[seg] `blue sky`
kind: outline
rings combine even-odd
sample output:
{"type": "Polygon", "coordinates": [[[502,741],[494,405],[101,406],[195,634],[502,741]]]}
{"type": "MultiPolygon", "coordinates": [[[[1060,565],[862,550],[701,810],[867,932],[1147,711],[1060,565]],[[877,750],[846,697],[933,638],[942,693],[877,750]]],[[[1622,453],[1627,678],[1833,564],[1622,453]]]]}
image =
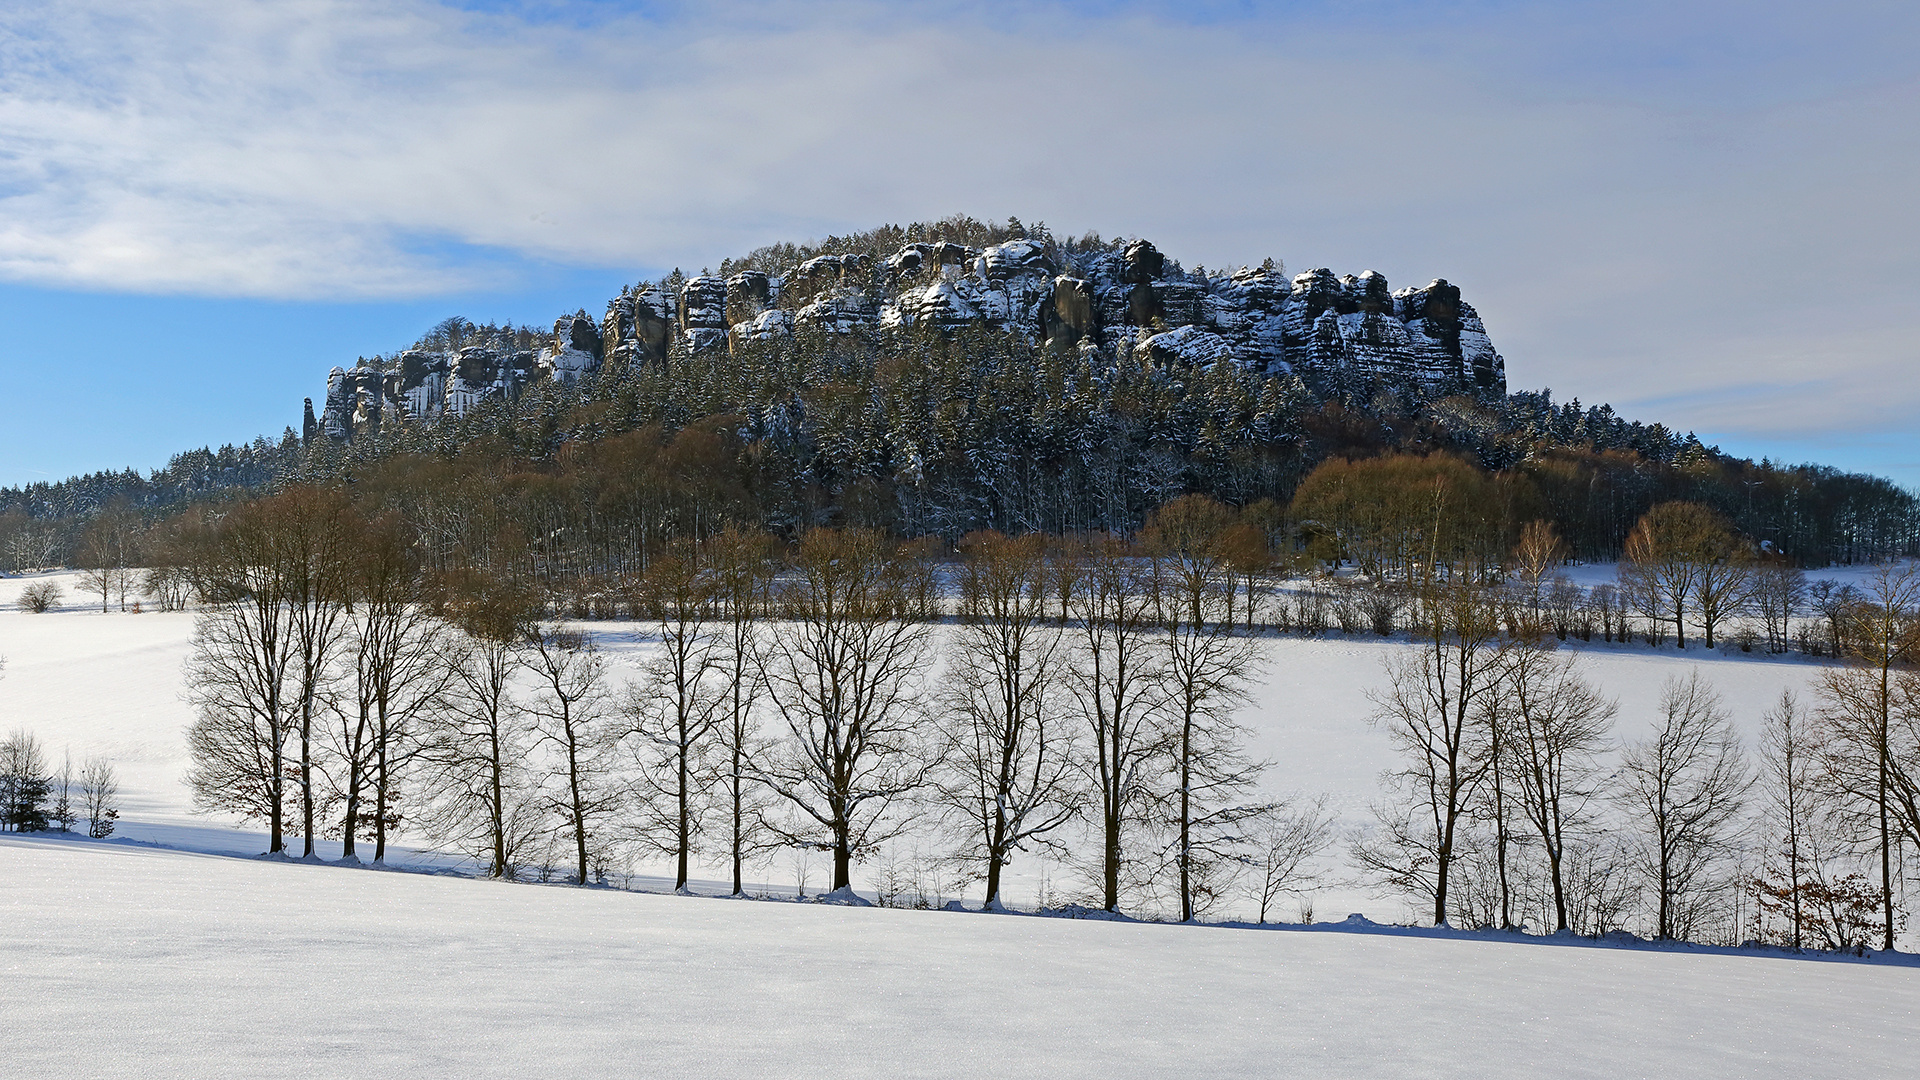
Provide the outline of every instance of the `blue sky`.
{"type": "Polygon", "coordinates": [[[0,485],[165,461],[176,450],[279,433],[333,365],[400,347],[446,315],[542,324],[578,306],[597,311],[622,282],[708,265],[761,244],[963,212],[1150,238],[1187,264],[1236,265],[1278,256],[1294,269],[1381,270],[1396,287],[1447,276],[1479,307],[1518,387],[1539,387],[1687,429],[1746,455],[1827,462],[1920,484],[1916,342],[1920,340],[1920,218],[1911,207],[1920,164],[1920,15],[1911,4],[1393,2],[976,4],[807,4],[164,0],[142,6],[71,0],[0,10],[0,402],[0,485]]]}

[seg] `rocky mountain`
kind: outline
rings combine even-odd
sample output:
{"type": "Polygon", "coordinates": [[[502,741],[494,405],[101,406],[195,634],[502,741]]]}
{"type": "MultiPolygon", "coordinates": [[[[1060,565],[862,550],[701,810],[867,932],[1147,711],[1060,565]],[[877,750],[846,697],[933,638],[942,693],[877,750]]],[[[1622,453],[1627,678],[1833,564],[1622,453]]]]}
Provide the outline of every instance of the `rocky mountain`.
{"type": "Polygon", "coordinates": [[[1225,361],[1264,374],[1295,374],[1308,386],[1328,390],[1383,385],[1422,400],[1460,393],[1492,399],[1506,394],[1505,366],[1477,313],[1445,279],[1395,292],[1378,272],[1341,276],[1320,268],[1288,278],[1274,262],[1229,273],[1184,270],[1149,242],[1059,242],[1042,235],[1016,235],[978,246],[938,239],[905,243],[887,255],[868,250],[801,251],[785,261],[771,248],[727,272],[634,286],[608,302],[598,324],[583,311],[557,319],[549,338],[499,333],[472,341],[428,341],[384,363],[332,369],[319,415],[307,401],[306,436],[344,441],[384,424],[463,414],[491,396],[514,397],[536,381],[573,382],[605,365],[665,365],[682,356],[807,335],[897,334],[924,327],[945,333],[972,324],[1023,337],[1036,347],[1151,358],[1161,364],[1205,367],[1225,361]]]}

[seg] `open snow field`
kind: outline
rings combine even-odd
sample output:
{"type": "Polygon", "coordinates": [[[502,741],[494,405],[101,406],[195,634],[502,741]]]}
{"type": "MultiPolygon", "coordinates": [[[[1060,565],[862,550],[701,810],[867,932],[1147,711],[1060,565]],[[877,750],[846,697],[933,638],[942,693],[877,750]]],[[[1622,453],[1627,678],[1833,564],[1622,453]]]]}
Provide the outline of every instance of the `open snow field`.
{"type": "MultiPolygon", "coordinates": [[[[1313,898],[1322,926],[1281,932],[750,902],[524,885],[243,859],[265,848],[258,830],[190,813],[181,672],[193,616],[89,611],[67,576],[64,608],[38,617],[13,609],[20,579],[0,580],[0,730],[31,729],[54,758],[110,757],[122,774],[123,823],[113,842],[54,836],[0,836],[0,1076],[649,1076],[693,1073],[744,1076],[1534,1076],[1909,1077],[1920,1043],[1920,968],[1697,950],[1628,949],[1326,926],[1352,910],[1383,922],[1407,919],[1406,906],[1346,884],[1313,898]]],[[[1393,751],[1367,720],[1383,659],[1405,642],[1335,636],[1265,639],[1264,679],[1247,716],[1273,792],[1327,793],[1348,824],[1363,820],[1393,751]]],[[[1820,669],[1808,661],[1597,645],[1582,648],[1590,676],[1621,703],[1617,732],[1633,738],[1648,729],[1663,678],[1700,666],[1749,733],[1782,688],[1804,689],[1820,669]]],[[[648,646],[633,624],[586,624],[629,672],[648,646]]],[[[1011,903],[1029,903],[1045,867],[1026,862],[1008,891],[1011,903]]],[[[763,873],[791,889],[792,870],[777,862],[763,873]]],[[[399,863],[436,861],[403,851],[399,863]]]]}
{"type": "Polygon", "coordinates": [[[1889,965],[1320,931],[1278,932],[702,899],[266,862],[48,837],[0,837],[0,1074],[23,1077],[919,1077],[1453,1077],[1909,1077],[1920,1046],[1920,970],[1889,965]]]}

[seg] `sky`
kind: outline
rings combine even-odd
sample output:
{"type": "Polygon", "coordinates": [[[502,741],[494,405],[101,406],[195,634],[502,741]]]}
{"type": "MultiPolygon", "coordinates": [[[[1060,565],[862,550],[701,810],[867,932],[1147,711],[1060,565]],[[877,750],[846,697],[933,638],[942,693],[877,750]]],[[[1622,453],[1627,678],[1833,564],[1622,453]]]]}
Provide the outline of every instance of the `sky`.
{"type": "Polygon", "coordinates": [[[576,307],[598,312],[623,283],[713,265],[763,244],[962,214],[1149,239],[1186,265],[1236,266],[1275,256],[1291,269],[1378,270],[1397,288],[1442,276],[1460,285],[1506,358],[1510,382],[1671,425],[1745,456],[1834,464],[1920,485],[1919,305],[1920,6],[1907,3],[1526,2],[1510,0],[1303,0],[1293,4],[1124,2],[679,3],[159,0],[143,3],[12,0],[0,16],[0,486],[105,469],[158,467],[180,450],[280,434],[334,366],[402,348],[446,316],[541,325],[576,307]]]}

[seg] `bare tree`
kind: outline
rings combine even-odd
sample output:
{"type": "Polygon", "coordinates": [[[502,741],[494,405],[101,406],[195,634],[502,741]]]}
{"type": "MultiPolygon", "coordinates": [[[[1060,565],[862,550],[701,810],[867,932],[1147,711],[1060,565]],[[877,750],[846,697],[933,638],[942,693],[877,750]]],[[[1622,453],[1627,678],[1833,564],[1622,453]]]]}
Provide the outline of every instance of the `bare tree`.
{"type": "Polygon", "coordinates": [[[133,551],[134,521],[124,508],[105,509],[89,524],[82,534],[77,553],[81,571],[78,578],[82,590],[100,596],[102,613],[106,612],[113,597],[119,595],[121,609],[125,611],[127,594],[133,581],[133,571],[128,567],[133,551]]]}
{"type": "Polygon", "coordinates": [[[104,760],[93,757],[84,764],[81,780],[81,795],[82,805],[88,824],[88,836],[97,839],[104,839],[113,833],[119,814],[118,802],[119,786],[115,766],[104,760]]]}
{"type": "Polygon", "coordinates": [[[1154,765],[1166,749],[1165,731],[1158,721],[1165,698],[1165,652],[1153,638],[1155,628],[1154,583],[1125,544],[1112,539],[1092,546],[1075,597],[1074,651],[1068,681],[1092,745],[1085,765],[1093,788],[1102,842],[1098,881],[1104,909],[1119,911],[1123,865],[1131,856],[1128,835],[1147,816],[1152,802],[1154,765]]]}
{"type": "MultiPolygon", "coordinates": [[[[1920,660],[1920,567],[1908,563],[1875,566],[1863,592],[1833,616],[1833,639],[1847,666],[1824,670],[1817,683],[1826,755],[1825,773],[1855,817],[1864,823],[1878,853],[1884,948],[1894,948],[1894,865],[1904,817],[1911,821],[1920,814],[1920,760],[1906,768],[1902,733],[1911,729],[1911,666],[1920,660]]],[[[1910,828],[1907,834],[1920,841],[1920,828],[1910,828]]],[[[1910,752],[1920,757],[1920,746],[1910,752]]]]}
{"type": "Polygon", "coordinates": [[[717,600],[723,609],[722,652],[726,712],[718,731],[726,760],[722,781],[726,795],[733,896],[744,893],[744,864],[749,855],[764,849],[766,793],[753,776],[751,763],[763,744],[755,708],[763,667],[757,615],[767,604],[766,590],[773,578],[773,538],[764,532],[745,532],[729,526],[707,542],[705,560],[713,575],[717,600]]]}
{"type": "Polygon", "coordinates": [[[943,801],[964,819],[962,861],[984,868],[987,910],[1000,908],[1003,867],[1029,844],[1041,843],[1076,814],[1076,762],[1072,738],[1063,711],[1065,648],[1062,631],[1047,618],[1049,579],[1044,537],[1032,533],[1012,540],[996,532],[970,534],[961,544],[960,623],[953,631],[942,693],[942,749],[938,785],[943,801]]]}
{"type": "Polygon", "coordinates": [[[1498,691],[1508,643],[1500,636],[1497,615],[1485,589],[1465,576],[1449,581],[1431,580],[1423,586],[1419,648],[1388,660],[1387,689],[1374,694],[1375,722],[1383,726],[1404,756],[1404,766],[1385,777],[1399,801],[1375,808],[1380,831],[1354,844],[1352,853],[1364,872],[1393,888],[1431,901],[1435,924],[1447,921],[1448,889],[1462,822],[1493,765],[1484,743],[1485,726],[1478,722],[1482,700],[1498,691]]]}
{"type": "Polygon", "coordinates": [[[1806,607],[1807,589],[1804,571],[1778,559],[1759,565],[1753,572],[1751,602],[1760,619],[1767,642],[1768,651],[1775,654],[1788,652],[1793,636],[1793,623],[1806,607]]]}
{"type": "Polygon", "coordinates": [[[1554,571],[1566,558],[1565,546],[1552,522],[1537,520],[1526,523],[1512,554],[1522,607],[1522,620],[1525,624],[1524,634],[1536,636],[1545,634],[1545,604],[1548,584],[1554,571]]]}
{"type": "Polygon", "coordinates": [[[1703,622],[1709,649],[1719,621],[1736,609],[1746,590],[1745,550],[1723,517],[1704,505],[1688,502],[1668,502],[1654,506],[1636,524],[1627,537],[1619,572],[1623,592],[1639,599],[1650,619],[1666,619],[1674,627],[1678,646],[1685,649],[1688,615],[1697,613],[1703,622]]]}
{"type": "Polygon", "coordinates": [[[1740,817],[1752,778],[1728,712],[1696,669],[1686,679],[1670,678],[1663,689],[1659,727],[1651,738],[1627,745],[1622,760],[1618,797],[1637,834],[1639,868],[1657,897],[1656,934],[1662,939],[1687,936],[1702,914],[1701,905],[1714,899],[1727,884],[1722,875],[1740,831],[1740,817]]]}
{"type": "Polygon", "coordinates": [[[304,858],[315,858],[317,797],[315,779],[320,731],[316,727],[334,676],[334,661],[343,643],[353,539],[358,533],[351,506],[342,492],[295,486],[263,502],[287,618],[293,715],[291,721],[297,734],[304,858]]]}
{"type": "Polygon", "coordinates": [[[1771,837],[1766,854],[1777,860],[1781,885],[1774,885],[1763,875],[1755,879],[1761,905],[1784,908],[1790,928],[1789,942],[1795,950],[1803,947],[1806,934],[1808,864],[1815,854],[1809,836],[1818,807],[1818,794],[1815,786],[1818,749],[1809,730],[1809,719],[1791,691],[1783,691],[1780,700],[1763,716],[1759,781],[1771,837]]]}
{"type": "Polygon", "coordinates": [[[644,607],[657,632],[660,647],[645,667],[642,680],[630,688],[624,710],[627,726],[621,737],[633,744],[639,759],[637,811],[641,817],[638,833],[644,843],[675,860],[675,889],[687,888],[691,857],[704,824],[703,801],[713,776],[714,733],[727,719],[739,688],[724,685],[730,658],[720,631],[719,580],[685,548],[655,559],[647,570],[642,589],[644,607]]]}
{"type": "MultiPolygon", "coordinates": [[[[1224,507],[1198,496],[1187,496],[1163,506],[1151,519],[1143,537],[1166,586],[1158,617],[1165,626],[1165,702],[1170,766],[1175,783],[1172,798],[1181,921],[1194,919],[1201,878],[1217,878],[1241,856],[1242,827],[1262,810],[1241,800],[1267,766],[1246,757],[1244,731],[1233,715],[1244,704],[1254,655],[1251,640],[1235,635],[1232,614],[1235,586],[1232,568],[1220,541],[1230,522],[1224,507]]],[[[1216,899],[1225,882],[1216,882],[1206,900],[1216,899]]]]}
{"type": "Polygon", "coordinates": [[[533,596],[515,583],[487,574],[471,573],[459,581],[447,603],[449,614],[464,633],[452,662],[455,679],[424,754],[435,799],[426,817],[426,826],[439,842],[485,859],[490,877],[513,876],[519,853],[539,832],[538,812],[528,774],[527,753],[533,737],[525,711],[514,690],[515,677],[525,664],[528,632],[536,605],[533,596]]]}
{"type": "Polygon", "coordinates": [[[1569,907],[1565,865],[1570,841],[1578,837],[1590,821],[1589,804],[1598,792],[1598,757],[1605,747],[1616,706],[1579,675],[1575,660],[1528,642],[1509,651],[1510,662],[1496,712],[1522,814],[1539,838],[1546,857],[1557,930],[1569,929],[1569,907]]]}
{"type": "Polygon", "coordinates": [[[63,755],[63,763],[60,773],[52,779],[50,786],[50,798],[49,821],[62,832],[69,832],[78,819],[78,813],[74,801],[76,784],[70,752],[63,755]]]}
{"type": "Polygon", "coordinates": [[[349,573],[350,598],[348,637],[353,669],[351,709],[341,711],[338,750],[348,769],[345,787],[344,857],[355,857],[355,836],[366,815],[362,805],[367,787],[371,787],[375,864],[383,863],[390,831],[398,823],[399,776],[423,746],[415,736],[426,719],[440,706],[455,680],[454,645],[448,626],[432,613],[421,579],[417,556],[408,533],[396,519],[384,518],[371,521],[358,543],[349,573]]]}
{"type": "Polygon", "coordinates": [[[1272,906],[1284,895],[1298,895],[1317,884],[1322,877],[1311,866],[1335,840],[1334,821],[1323,797],[1310,801],[1288,798],[1271,800],[1253,825],[1251,869],[1252,893],[1258,904],[1258,922],[1267,923],[1272,906]]]}
{"type": "Polygon", "coordinates": [[[16,600],[16,605],[21,611],[36,614],[45,613],[59,604],[62,598],[62,591],[57,582],[50,580],[43,580],[28,584],[21,590],[16,600]]]}
{"type": "Polygon", "coordinates": [[[0,549],[17,575],[52,564],[60,543],[60,532],[53,523],[18,517],[12,523],[14,527],[9,530],[0,549]]]}
{"type": "Polygon", "coordinates": [[[791,577],[781,584],[781,620],[772,631],[765,669],[769,702],[785,731],[759,762],[763,781],[795,811],[798,820],[777,827],[788,842],[833,852],[832,890],[850,889],[851,862],[904,827],[888,813],[897,801],[923,786],[929,768],[923,745],[926,711],[922,690],[930,655],[928,626],[914,598],[925,595],[925,567],[900,553],[882,534],[867,530],[813,529],[801,537],[791,577]]]}
{"type": "Polygon", "coordinates": [[[589,881],[590,843],[597,823],[614,811],[618,795],[609,778],[607,733],[601,730],[606,711],[605,664],[591,639],[582,634],[542,627],[530,634],[526,660],[536,679],[536,687],[528,707],[535,723],[536,743],[550,745],[559,758],[553,777],[562,789],[552,803],[564,819],[576,853],[576,884],[585,885],[589,881]]]}
{"type": "Polygon", "coordinates": [[[187,734],[192,763],[188,776],[197,810],[233,812],[269,824],[269,855],[285,852],[286,751],[295,715],[294,636],[275,521],[263,503],[245,504],[203,534],[188,554],[196,591],[208,602],[197,617],[186,670],[187,696],[197,715],[187,734]]]}

